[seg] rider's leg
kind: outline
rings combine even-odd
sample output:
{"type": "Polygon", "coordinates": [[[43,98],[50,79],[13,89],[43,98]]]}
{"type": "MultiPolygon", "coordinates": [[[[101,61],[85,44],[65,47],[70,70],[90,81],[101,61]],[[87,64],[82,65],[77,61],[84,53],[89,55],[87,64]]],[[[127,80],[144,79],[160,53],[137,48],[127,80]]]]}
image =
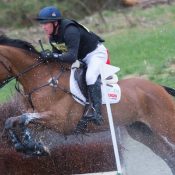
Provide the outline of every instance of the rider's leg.
{"type": "Polygon", "coordinates": [[[102,120],[101,112],[100,108],[101,108],[102,95],[101,94],[101,85],[97,80],[100,74],[100,69],[102,65],[106,63],[108,56],[106,48],[102,45],[104,44],[99,44],[97,48],[97,49],[90,53],[83,59],[86,63],[87,64],[86,81],[87,83],[90,100],[92,103],[94,110],[93,118],[92,118],[95,123],[96,124],[100,125],[102,120]]]}
{"type": "Polygon", "coordinates": [[[87,66],[86,77],[86,81],[88,89],[88,93],[89,99],[87,99],[83,115],[81,119],[77,125],[76,130],[75,128],[75,133],[80,133],[85,132],[85,130],[87,126],[89,121],[93,121],[94,123],[99,125],[102,121],[101,110],[100,111],[101,103],[101,88],[100,84],[97,80],[100,74],[100,69],[101,65],[106,63],[108,58],[107,49],[102,45],[104,44],[99,44],[97,48],[92,52],[87,55],[83,60],[85,62],[87,66]],[[91,106],[93,106],[93,112],[91,106]]]}
{"type": "Polygon", "coordinates": [[[94,85],[89,85],[87,86],[88,90],[88,98],[85,105],[83,115],[81,119],[78,123],[76,128],[75,131],[76,134],[83,133],[85,133],[85,129],[86,129],[89,122],[91,121],[98,125],[100,125],[102,122],[102,117],[100,107],[101,109],[101,84],[99,78],[94,85]]]}
{"type": "Polygon", "coordinates": [[[93,117],[92,118],[92,122],[93,120],[95,124],[100,125],[102,122],[101,107],[102,100],[101,89],[101,83],[97,80],[95,84],[91,85],[88,85],[88,89],[90,98],[94,109],[93,117]]]}

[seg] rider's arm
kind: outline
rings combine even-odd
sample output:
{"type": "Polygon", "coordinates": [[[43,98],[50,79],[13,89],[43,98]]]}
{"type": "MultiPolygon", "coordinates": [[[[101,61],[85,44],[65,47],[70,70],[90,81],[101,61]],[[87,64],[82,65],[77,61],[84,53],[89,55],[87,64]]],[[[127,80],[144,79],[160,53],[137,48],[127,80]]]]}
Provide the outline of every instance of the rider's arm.
{"type": "Polygon", "coordinates": [[[53,53],[54,58],[62,61],[65,62],[73,63],[77,58],[78,57],[78,53],[80,40],[80,33],[79,29],[75,26],[73,25],[71,25],[67,27],[64,35],[64,40],[68,50],[67,52],[60,54],[57,53],[53,53]]]}

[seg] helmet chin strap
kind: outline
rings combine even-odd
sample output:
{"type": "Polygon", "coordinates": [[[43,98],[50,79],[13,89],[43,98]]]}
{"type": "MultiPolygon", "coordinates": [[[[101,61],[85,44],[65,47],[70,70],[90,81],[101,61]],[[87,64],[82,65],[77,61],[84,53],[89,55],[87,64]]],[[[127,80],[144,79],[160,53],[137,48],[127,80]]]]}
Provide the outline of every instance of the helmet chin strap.
{"type": "Polygon", "coordinates": [[[51,35],[57,34],[58,30],[58,27],[60,23],[61,22],[57,21],[57,25],[55,25],[55,22],[52,23],[53,27],[53,31],[51,35]]]}

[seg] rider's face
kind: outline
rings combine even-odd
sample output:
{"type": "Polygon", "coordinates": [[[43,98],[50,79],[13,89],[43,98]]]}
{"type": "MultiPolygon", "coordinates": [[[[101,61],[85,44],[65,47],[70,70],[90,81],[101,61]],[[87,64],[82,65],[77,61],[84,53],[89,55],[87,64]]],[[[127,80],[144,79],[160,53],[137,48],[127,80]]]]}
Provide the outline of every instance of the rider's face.
{"type": "Polygon", "coordinates": [[[46,23],[42,24],[42,27],[47,36],[50,37],[50,35],[52,35],[54,28],[54,26],[52,26],[57,24],[54,23],[46,23]]]}

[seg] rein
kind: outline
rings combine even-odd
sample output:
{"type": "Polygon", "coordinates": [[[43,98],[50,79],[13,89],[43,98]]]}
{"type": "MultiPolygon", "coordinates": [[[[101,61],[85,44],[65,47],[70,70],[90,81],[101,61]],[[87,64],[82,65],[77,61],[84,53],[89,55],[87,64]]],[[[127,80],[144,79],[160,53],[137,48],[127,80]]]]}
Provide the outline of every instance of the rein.
{"type": "MultiPolygon", "coordinates": [[[[20,89],[19,84],[19,78],[23,76],[23,75],[39,65],[44,62],[44,60],[40,60],[29,66],[25,69],[17,74],[18,75],[10,76],[7,79],[3,80],[1,84],[0,85],[0,89],[6,85],[6,84],[15,79],[16,79],[15,89],[22,95],[27,96],[28,96],[28,100],[33,110],[35,109],[32,100],[32,94],[38,90],[44,87],[51,86],[54,88],[58,87],[59,89],[68,94],[71,95],[76,98],[84,104],[87,104],[84,101],[74,94],[69,91],[65,88],[59,85],[57,81],[58,81],[62,74],[66,71],[70,71],[71,70],[65,67],[60,63],[61,67],[61,69],[57,77],[53,77],[50,72],[51,77],[51,81],[38,87],[34,88],[27,94],[23,94],[20,89]]],[[[12,73],[11,69],[9,69],[1,60],[0,62],[4,67],[10,74],[12,73]]],[[[50,71],[50,68],[49,69],[50,71]]]]}
{"type": "Polygon", "coordinates": [[[8,83],[14,79],[16,78],[12,76],[9,76],[7,79],[3,80],[1,84],[0,85],[0,90],[2,88],[8,83]]]}
{"type": "MultiPolygon", "coordinates": [[[[42,63],[43,63],[43,60],[39,60],[41,61],[38,61],[33,64],[29,66],[25,69],[17,74],[18,75],[10,76],[8,74],[8,78],[7,78],[0,83],[0,89],[4,87],[6,84],[15,79],[16,79],[15,89],[21,94],[23,95],[21,92],[20,88],[19,87],[19,83],[18,79],[26,73],[33,69],[34,68],[38,66],[42,63]]],[[[10,74],[12,73],[11,69],[7,69],[9,68],[1,61],[0,62],[4,67],[10,74]]],[[[34,107],[32,101],[29,100],[30,103],[34,111],[34,107]]]]}
{"type": "MultiPolygon", "coordinates": [[[[6,85],[8,83],[14,79],[16,78],[13,76],[9,76],[8,74],[8,78],[4,79],[0,85],[0,89],[6,85]]],[[[11,73],[11,69],[9,69],[1,60],[0,62],[6,70],[10,73],[11,73]]]]}
{"type": "Polygon", "coordinates": [[[27,96],[28,96],[28,99],[31,106],[34,111],[34,106],[32,100],[32,94],[38,90],[44,87],[51,86],[54,88],[58,88],[65,93],[71,95],[75,98],[76,98],[80,101],[85,105],[87,103],[85,102],[77,96],[74,94],[70,92],[70,91],[63,87],[58,84],[58,81],[59,79],[65,71],[69,71],[71,70],[65,67],[60,63],[61,69],[59,73],[56,77],[53,77],[51,74],[50,68],[49,66],[51,65],[48,65],[49,71],[51,78],[51,80],[47,83],[35,88],[31,91],[29,92],[27,96]]]}
{"type": "MultiPolygon", "coordinates": [[[[1,82],[3,83],[0,83],[0,88],[4,87],[6,84],[15,79],[17,80],[23,75],[28,72],[42,63],[43,63],[43,60],[39,61],[38,63],[38,61],[28,67],[22,71],[18,74],[14,76],[10,76],[6,79],[1,82]]],[[[0,62],[4,67],[10,74],[12,73],[11,69],[8,69],[6,65],[1,61],[0,62]]]]}

